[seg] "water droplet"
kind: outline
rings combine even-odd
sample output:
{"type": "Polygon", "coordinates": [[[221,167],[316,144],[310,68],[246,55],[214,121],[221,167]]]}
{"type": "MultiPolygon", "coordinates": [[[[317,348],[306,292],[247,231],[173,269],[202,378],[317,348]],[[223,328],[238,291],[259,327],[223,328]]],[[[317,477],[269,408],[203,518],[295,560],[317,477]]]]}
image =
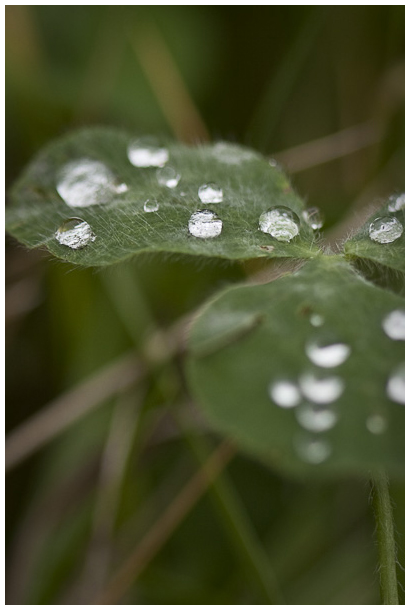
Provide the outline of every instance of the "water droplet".
{"type": "Polygon", "coordinates": [[[403,362],[401,365],[394,370],[389,379],[387,385],[386,391],[389,398],[393,401],[400,404],[405,404],[405,366],[403,362]]]}
{"type": "Polygon", "coordinates": [[[306,399],[318,404],[328,404],[337,400],[343,393],[345,385],[342,379],[336,376],[326,376],[320,373],[305,373],[300,378],[300,385],[302,392],[306,399]]]}
{"type": "Polygon", "coordinates": [[[308,463],[316,465],[322,463],[328,459],[332,452],[332,449],[330,443],[324,439],[320,439],[315,437],[305,436],[296,437],[294,445],[296,452],[302,460],[308,463]]]}
{"type": "Polygon", "coordinates": [[[314,314],[311,315],[309,320],[312,326],[319,327],[323,325],[324,323],[324,317],[319,314],[314,313],[314,314]]]}
{"type": "Polygon", "coordinates": [[[204,184],[198,188],[198,195],[202,203],[219,203],[223,201],[223,193],[222,189],[217,185],[213,183],[204,184]]]}
{"type": "Polygon", "coordinates": [[[273,252],[275,249],[275,247],[271,245],[263,245],[258,247],[260,248],[258,249],[263,250],[269,252],[273,252]]]}
{"type": "Polygon", "coordinates": [[[340,365],[347,360],[351,352],[351,348],[347,345],[343,343],[335,341],[334,338],[325,336],[316,338],[315,338],[307,342],[305,349],[306,354],[312,363],[320,367],[328,368],[332,368],[340,365]]]}
{"type": "Polygon", "coordinates": [[[403,226],[397,218],[387,216],[385,217],[377,218],[370,224],[369,231],[369,238],[379,243],[391,243],[398,239],[403,234],[403,226]]]}
{"type": "Polygon", "coordinates": [[[56,240],[61,244],[69,247],[74,250],[83,248],[90,243],[95,241],[96,237],[88,223],[79,218],[69,218],[63,222],[56,232],[55,235],[56,240]]]}
{"type": "Polygon", "coordinates": [[[366,427],[371,433],[376,435],[381,434],[385,432],[387,428],[387,423],[386,418],[379,414],[375,414],[368,417],[366,421],[366,427]]]}
{"type": "Polygon", "coordinates": [[[156,173],[158,182],[161,186],[165,186],[170,189],[175,188],[178,184],[181,178],[180,174],[171,166],[164,166],[166,167],[159,168],[156,173]]]}
{"type": "Polygon", "coordinates": [[[269,165],[272,167],[276,168],[280,168],[280,166],[278,162],[274,158],[270,158],[268,161],[269,165]]]}
{"type": "Polygon", "coordinates": [[[389,198],[388,211],[392,212],[396,212],[404,209],[405,207],[405,194],[403,193],[401,194],[396,196],[392,196],[389,198]]]}
{"type": "Polygon", "coordinates": [[[290,209],[284,206],[279,206],[271,208],[265,212],[262,213],[259,219],[259,228],[262,232],[267,233],[279,241],[288,242],[299,234],[299,219],[295,213],[290,209]]]}
{"type": "Polygon", "coordinates": [[[316,207],[310,207],[302,212],[302,215],[307,224],[314,230],[318,230],[322,228],[324,223],[320,210],[316,207]]]}
{"type": "Polygon", "coordinates": [[[67,163],[61,170],[57,186],[57,191],[68,206],[73,207],[87,207],[93,205],[104,204],[110,202],[117,191],[114,174],[101,162],[85,158],[83,158],[67,163]]]}
{"type": "Polygon", "coordinates": [[[219,142],[214,145],[212,149],[212,155],[219,161],[225,163],[229,165],[238,165],[244,162],[253,160],[260,157],[253,151],[244,149],[238,146],[224,142],[219,142]]]}
{"type": "Polygon", "coordinates": [[[338,419],[338,414],[332,409],[326,406],[320,405],[313,405],[309,403],[304,403],[296,408],[295,413],[296,419],[303,428],[312,432],[322,432],[333,428],[338,419]]]}
{"type": "Polygon", "coordinates": [[[154,199],[150,199],[152,200],[146,200],[144,204],[144,211],[147,212],[157,212],[159,209],[159,203],[154,199]]]}
{"type": "Polygon", "coordinates": [[[298,386],[294,382],[286,380],[280,380],[272,383],[269,387],[269,395],[273,402],[280,407],[285,408],[292,408],[299,404],[301,400],[301,395],[298,386]]]}
{"type": "Polygon", "coordinates": [[[405,340],[405,314],[404,310],[394,310],[385,317],[382,322],[382,326],[384,331],[388,337],[394,340],[405,340]]]}
{"type": "Polygon", "coordinates": [[[191,235],[201,238],[213,238],[219,236],[221,233],[223,223],[213,211],[205,209],[204,210],[200,210],[193,213],[190,218],[188,228],[191,235]]]}
{"type": "Polygon", "coordinates": [[[115,187],[115,192],[118,194],[120,194],[128,191],[128,186],[124,183],[122,183],[115,187]]]}
{"type": "Polygon", "coordinates": [[[169,153],[167,149],[160,144],[156,137],[146,136],[148,137],[142,137],[132,142],[131,143],[128,148],[128,157],[132,165],[142,168],[153,167],[161,167],[165,165],[169,158],[169,153]]]}

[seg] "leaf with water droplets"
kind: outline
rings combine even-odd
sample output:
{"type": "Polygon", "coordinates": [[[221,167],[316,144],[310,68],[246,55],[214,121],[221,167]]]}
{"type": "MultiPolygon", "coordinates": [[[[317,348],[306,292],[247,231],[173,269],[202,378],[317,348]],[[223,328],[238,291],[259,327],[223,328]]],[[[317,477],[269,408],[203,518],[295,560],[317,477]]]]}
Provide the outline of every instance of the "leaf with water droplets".
{"type": "Polygon", "coordinates": [[[144,252],[163,252],[241,260],[263,257],[274,258],[288,257],[309,259],[319,253],[313,228],[303,217],[304,204],[292,189],[286,176],[255,151],[237,145],[222,143],[192,147],[176,143],[166,143],[150,138],[135,138],[122,132],[109,129],[93,128],[68,135],[45,148],[32,162],[12,189],[6,224],[9,232],[28,247],[44,247],[60,258],[82,265],[108,265],[144,252]],[[81,219],[90,226],[95,237],[85,248],[69,249],[55,239],[56,230],[69,218],[75,216],[73,208],[81,207],[81,219]],[[284,207],[297,222],[289,241],[281,241],[259,229],[259,216],[274,205],[284,207]],[[193,215],[208,207],[212,216],[211,220],[193,215]]]}
{"type": "Polygon", "coordinates": [[[403,469],[404,439],[404,397],[403,342],[397,339],[403,327],[403,298],[366,281],[339,257],[322,257],[306,264],[300,271],[260,286],[239,286],[227,289],[205,306],[191,328],[188,349],[187,375],[193,393],[199,405],[215,429],[233,438],[240,446],[280,469],[303,476],[310,473],[326,476],[367,473],[371,469],[386,468],[393,474],[401,476],[403,469]]]}
{"type": "Polygon", "coordinates": [[[366,260],[393,270],[404,273],[404,251],[405,245],[404,224],[404,194],[397,196],[392,196],[387,201],[377,212],[370,217],[354,236],[347,240],[344,245],[344,251],[349,258],[366,260]]]}

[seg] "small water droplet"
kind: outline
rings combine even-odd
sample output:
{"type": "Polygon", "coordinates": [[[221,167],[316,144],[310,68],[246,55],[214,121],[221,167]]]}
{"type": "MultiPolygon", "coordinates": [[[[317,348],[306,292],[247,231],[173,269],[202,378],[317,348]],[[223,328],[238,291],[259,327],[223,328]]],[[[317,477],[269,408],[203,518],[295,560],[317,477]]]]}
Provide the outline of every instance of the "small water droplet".
{"type": "Polygon", "coordinates": [[[316,465],[322,463],[328,459],[332,452],[332,448],[329,442],[324,439],[308,436],[300,436],[295,439],[294,443],[296,454],[304,461],[310,464],[316,465]]]}
{"type": "Polygon", "coordinates": [[[120,194],[128,191],[128,186],[124,183],[122,183],[115,187],[115,192],[118,194],[120,194]]]}
{"type": "Polygon", "coordinates": [[[100,162],[86,158],[82,158],[70,162],[63,166],[59,174],[59,178],[56,188],[59,194],[68,206],[73,207],[86,207],[110,202],[116,192],[115,179],[114,175],[107,166],[100,162]]]}
{"type": "Polygon", "coordinates": [[[405,194],[403,193],[401,194],[396,196],[396,195],[389,197],[388,211],[393,212],[402,211],[405,207],[405,194]]]}
{"type": "Polygon", "coordinates": [[[367,428],[371,433],[376,435],[381,434],[385,432],[387,428],[387,421],[385,417],[379,414],[373,414],[367,418],[366,423],[367,428]]]}
{"type": "Polygon", "coordinates": [[[314,230],[318,230],[322,228],[324,223],[322,215],[320,210],[316,207],[310,207],[302,212],[302,215],[307,224],[314,230]]]}
{"type": "Polygon", "coordinates": [[[169,158],[169,153],[166,147],[161,146],[157,138],[148,136],[135,139],[128,147],[128,157],[132,165],[142,168],[153,167],[161,167],[165,165],[169,158]]]}
{"type": "Polygon", "coordinates": [[[178,184],[181,178],[181,176],[173,167],[169,166],[164,166],[166,167],[158,168],[156,173],[158,182],[161,186],[165,186],[171,189],[175,188],[178,184]]]}
{"type": "Polygon", "coordinates": [[[154,199],[150,199],[152,200],[146,200],[144,204],[144,211],[147,212],[157,212],[159,209],[159,203],[154,199]]]}
{"type": "Polygon", "coordinates": [[[332,409],[326,406],[320,405],[313,405],[309,403],[303,403],[296,408],[295,413],[296,419],[303,428],[312,432],[322,432],[333,428],[337,422],[338,418],[338,414],[332,409]]]}
{"type": "Polygon", "coordinates": [[[395,241],[403,234],[403,226],[397,218],[388,216],[375,219],[370,225],[369,230],[369,238],[379,243],[390,243],[395,241]]]}
{"type": "Polygon", "coordinates": [[[311,315],[309,320],[312,326],[317,327],[319,327],[323,325],[324,323],[324,317],[319,314],[313,313],[311,315]]]}
{"type": "Polygon", "coordinates": [[[395,369],[392,373],[388,380],[386,391],[389,398],[393,401],[399,404],[405,404],[405,366],[403,362],[402,364],[395,369]]]}
{"type": "Polygon", "coordinates": [[[382,322],[382,326],[384,331],[388,337],[394,340],[405,340],[405,314],[404,310],[394,310],[385,317],[382,322]]]}
{"type": "Polygon", "coordinates": [[[305,373],[300,378],[300,385],[302,392],[306,399],[318,404],[328,404],[337,400],[343,393],[345,385],[342,379],[336,376],[329,376],[319,373],[305,373]]]}
{"type": "Polygon", "coordinates": [[[83,248],[90,243],[95,241],[96,237],[88,223],[79,218],[69,218],[63,222],[56,232],[55,235],[55,239],[61,244],[75,250],[83,248]]]}
{"type": "Polygon", "coordinates": [[[285,408],[292,408],[299,404],[301,400],[301,395],[297,384],[291,381],[285,380],[279,380],[281,381],[276,381],[271,384],[268,389],[271,400],[280,407],[285,408]]]}
{"type": "Polygon", "coordinates": [[[323,335],[325,336],[315,338],[308,341],[305,347],[306,354],[312,363],[320,367],[327,368],[337,367],[347,360],[351,352],[351,348],[346,344],[334,340],[334,338],[323,335]]]}
{"type": "Polygon", "coordinates": [[[180,192],[180,196],[186,196],[186,192],[182,191],[180,192]]]}
{"type": "Polygon", "coordinates": [[[202,203],[219,203],[223,201],[223,193],[222,189],[217,185],[213,183],[207,183],[209,184],[204,184],[199,187],[198,191],[198,195],[202,203]]]}
{"type": "Polygon", "coordinates": [[[274,158],[270,158],[268,161],[269,165],[272,167],[276,168],[280,167],[278,163],[274,158]]]}
{"type": "Polygon", "coordinates": [[[194,236],[205,239],[217,237],[221,234],[223,223],[213,211],[205,209],[194,212],[191,216],[188,225],[189,232],[194,236]]]}
{"type": "Polygon", "coordinates": [[[279,241],[288,242],[299,234],[299,227],[300,223],[298,217],[291,209],[284,206],[278,206],[271,208],[265,212],[262,213],[259,219],[259,228],[262,232],[267,233],[279,241]]]}
{"type": "Polygon", "coordinates": [[[215,144],[212,148],[212,155],[219,161],[225,163],[229,165],[238,165],[244,162],[253,160],[258,158],[258,155],[253,151],[244,149],[236,145],[224,142],[220,142],[215,144]]]}

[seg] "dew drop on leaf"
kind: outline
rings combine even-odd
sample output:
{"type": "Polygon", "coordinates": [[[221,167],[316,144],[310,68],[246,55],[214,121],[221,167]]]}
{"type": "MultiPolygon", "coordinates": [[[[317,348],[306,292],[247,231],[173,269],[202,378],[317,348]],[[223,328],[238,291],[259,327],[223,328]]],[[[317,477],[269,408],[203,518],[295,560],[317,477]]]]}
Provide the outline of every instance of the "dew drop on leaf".
{"type": "Polygon", "coordinates": [[[269,387],[269,394],[272,401],[281,408],[290,408],[294,407],[300,403],[301,399],[300,391],[296,383],[286,380],[280,380],[272,383],[269,387]]]}
{"type": "Polygon", "coordinates": [[[314,313],[310,316],[309,320],[311,325],[315,327],[319,327],[323,325],[324,323],[324,318],[320,314],[314,313]]]}
{"type": "Polygon", "coordinates": [[[405,207],[405,195],[403,192],[402,194],[396,196],[396,195],[392,196],[389,198],[388,209],[389,212],[395,212],[403,210],[405,207]]]}
{"type": "Polygon", "coordinates": [[[380,243],[391,243],[397,240],[403,234],[403,227],[400,221],[394,217],[385,216],[376,219],[370,224],[369,231],[369,237],[374,241],[380,243]]]}
{"type": "Polygon", "coordinates": [[[311,362],[319,367],[328,368],[337,367],[347,360],[351,352],[350,346],[341,342],[338,342],[324,335],[325,336],[315,338],[308,341],[305,347],[306,354],[311,362]]]}
{"type": "Polygon", "coordinates": [[[335,410],[327,406],[319,405],[315,405],[308,403],[303,403],[297,407],[295,411],[295,415],[298,422],[302,427],[311,432],[322,432],[330,429],[334,427],[338,419],[338,415],[335,410]]]}
{"type": "Polygon", "coordinates": [[[405,366],[403,362],[402,364],[395,369],[392,373],[388,380],[386,390],[388,397],[393,401],[399,404],[405,404],[405,366]]]}
{"type": "Polygon", "coordinates": [[[315,465],[322,463],[328,459],[332,452],[332,448],[330,444],[327,440],[310,436],[299,436],[295,438],[294,445],[296,453],[302,461],[315,465]]]}
{"type": "Polygon", "coordinates": [[[288,242],[294,238],[299,234],[299,230],[300,222],[298,217],[290,208],[283,206],[275,206],[260,215],[259,222],[259,228],[262,232],[267,233],[279,241],[284,242],[288,242]]]}
{"type": "Polygon", "coordinates": [[[382,326],[384,331],[389,338],[395,340],[405,340],[405,314],[404,310],[394,310],[385,317],[382,322],[382,326]]]}
{"type": "Polygon", "coordinates": [[[253,160],[258,158],[258,155],[254,152],[250,150],[245,150],[235,145],[224,142],[219,142],[213,145],[212,151],[212,155],[219,161],[228,165],[239,165],[244,162],[253,160]]]}
{"type": "Polygon", "coordinates": [[[55,239],[61,244],[75,250],[86,247],[90,243],[95,241],[96,237],[88,223],[79,218],[69,218],[63,222],[56,232],[55,235],[55,239]]]}
{"type": "Polygon", "coordinates": [[[328,404],[337,400],[343,393],[345,385],[342,379],[336,376],[327,376],[321,373],[307,372],[301,376],[299,381],[302,392],[305,398],[317,404],[328,404]]]}
{"type": "Polygon", "coordinates": [[[369,431],[373,434],[377,435],[381,434],[385,432],[387,428],[387,421],[385,417],[379,414],[373,414],[367,418],[366,422],[366,426],[369,431]]]}
{"type": "Polygon", "coordinates": [[[324,223],[323,218],[320,211],[318,207],[310,207],[302,212],[302,215],[307,224],[314,230],[318,230],[322,228],[324,223]]]}
{"type": "Polygon", "coordinates": [[[169,154],[168,149],[160,145],[159,141],[154,137],[149,136],[136,139],[128,146],[128,158],[132,165],[142,168],[155,167],[161,167],[165,165],[169,158],[169,154]]]}
{"type": "Polygon", "coordinates": [[[145,201],[144,206],[144,211],[149,213],[151,212],[155,212],[159,210],[159,203],[154,199],[149,199],[145,201]]]}
{"type": "Polygon", "coordinates": [[[115,179],[114,175],[104,163],[86,158],[82,158],[65,164],[60,173],[57,185],[57,191],[68,206],[73,207],[86,207],[110,202],[119,187],[115,185],[115,179]]]}
{"type": "Polygon", "coordinates": [[[209,184],[204,184],[199,187],[198,192],[198,196],[202,203],[219,203],[223,201],[223,190],[217,185],[213,183],[207,183],[209,184]]]}
{"type": "Polygon", "coordinates": [[[158,168],[156,173],[158,182],[161,186],[165,186],[171,189],[175,188],[178,184],[181,178],[180,174],[171,166],[163,166],[165,167],[158,168]]]}
{"type": "Polygon", "coordinates": [[[223,223],[213,211],[205,209],[194,212],[190,217],[188,227],[190,234],[196,237],[204,239],[209,238],[214,238],[221,235],[223,223]]]}

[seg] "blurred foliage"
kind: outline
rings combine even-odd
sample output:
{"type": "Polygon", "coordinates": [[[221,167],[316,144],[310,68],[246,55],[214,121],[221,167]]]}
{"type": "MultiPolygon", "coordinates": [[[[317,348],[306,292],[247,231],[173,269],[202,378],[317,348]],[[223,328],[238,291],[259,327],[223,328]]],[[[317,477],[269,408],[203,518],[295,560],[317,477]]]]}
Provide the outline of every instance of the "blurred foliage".
{"type": "MultiPolygon", "coordinates": [[[[291,178],[299,193],[324,211],[329,229],[338,237],[336,222],[361,211],[373,200],[404,189],[404,6],[256,7],[200,6],[34,6],[10,5],[6,7],[6,182],[9,187],[34,153],[49,140],[79,126],[112,125],[139,133],[174,135],[160,90],[155,88],[140,41],[144,40],[153,59],[164,47],[211,136],[252,146],[291,167],[298,145],[314,141],[356,125],[370,125],[370,132],[353,131],[352,154],[339,156],[326,147],[327,164],[314,164],[311,149],[291,178]]],[[[6,253],[7,430],[11,430],[66,390],[134,346],[153,370],[138,390],[130,388],[131,416],[120,400],[110,398],[9,474],[7,500],[8,604],[91,603],[117,569],[199,467],[184,438],[188,428],[196,444],[206,438],[212,448],[219,441],[204,428],[179,379],[179,365],[153,364],[142,347],[153,328],[170,325],[220,289],[244,278],[254,267],[151,256],[105,271],[75,270],[40,253],[28,253],[8,239],[6,253]],[[114,492],[104,478],[103,453],[120,467],[114,492]],[[172,413],[183,413],[188,423],[180,428],[172,413]],[[106,493],[117,507],[104,513],[106,493]]],[[[291,481],[238,453],[224,472],[231,481],[279,581],[285,603],[338,604],[377,604],[376,549],[371,543],[374,525],[368,502],[369,488],[364,480],[322,484],[291,481]]],[[[123,598],[128,603],[264,603],[245,569],[210,494],[205,494],[123,598]]],[[[400,558],[403,565],[404,499],[401,481],[392,485],[400,558]]],[[[176,120],[184,120],[183,106],[176,120]]]]}

